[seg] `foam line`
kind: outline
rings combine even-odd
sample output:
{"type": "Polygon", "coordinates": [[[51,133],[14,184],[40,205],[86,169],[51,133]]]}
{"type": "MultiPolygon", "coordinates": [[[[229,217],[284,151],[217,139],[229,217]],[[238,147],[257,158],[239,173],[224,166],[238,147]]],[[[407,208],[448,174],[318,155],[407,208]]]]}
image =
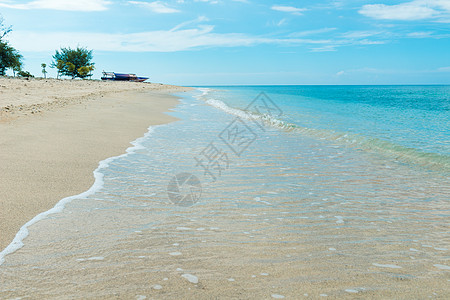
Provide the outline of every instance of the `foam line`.
{"type": "Polygon", "coordinates": [[[126,149],[126,153],[118,156],[108,158],[100,162],[98,166],[93,173],[95,180],[92,186],[86,191],[77,195],[66,197],[59,201],[54,207],[49,210],[39,214],[22,226],[11,243],[2,251],[0,253],[0,266],[4,263],[6,256],[15,252],[24,246],[24,240],[29,234],[28,228],[34,224],[44,219],[49,215],[61,212],[69,202],[75,199],[84,199],[94,194],[103,188],[104,184],[104,175],[100,170],[107,168],[112,161],[132,154],[137,150],[145,148],[141,143],[154,132],[154,128],[162,125],[157,125],[155,126],[150,126],[146,134],[142,137],[137,139],[131,143],[133,146],[126,149]]]}
{"type": "Polygon", "coordinates": [[[269,115],[264,114],[258,115],[258,114],[231,107],[220,100],[210,98],[208,94],[212,92],[212,89],[203,88],[199,90],[203,93],[196,97],[212,106],[231,114],[247,120],[258,120],[272,127],[292,132],[297,132],[315,138],[324,139],[348,146],[372,152],[380,153],[384,155],[400,161],[417,165],[433,170],[450,173],[450,157],[445,155],[434,153],[428,153],[417,149],[405,147],[394,143],[377,138],[364,136],[360,134],[347,132],[343,132],[327,129],[319,129],[309,128],[275,118],[269,115]]]}

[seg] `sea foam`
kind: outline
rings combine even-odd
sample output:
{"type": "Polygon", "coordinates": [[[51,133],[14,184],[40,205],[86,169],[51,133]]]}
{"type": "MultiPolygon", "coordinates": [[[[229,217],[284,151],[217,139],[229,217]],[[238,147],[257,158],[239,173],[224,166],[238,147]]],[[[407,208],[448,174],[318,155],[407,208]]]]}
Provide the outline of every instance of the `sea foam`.
{"type": "Polygon", "coordinates": [[[144,149],[142,142],[151,135],[157,126],[150,126],[146,134],[142,137],[130,143],[134,146],[128,148],[124,154],[117,156],[108,158],[100,162],[97,168],[93,172],[95,180],[92,186],[86,191],[77,195],[67,197],[60,200],[54,207],[49,210],[39,214],[22,226],[12,241],[4,250],[0,252],[0,266],[4,263],[6,256],[15,252],[24,246],[24,240],[29,234],[29,227],[53,214],[59,213],[64,210],[66,205],[75,199],[85,199],[100,190],[104,187],[104,175],[101,171],[109,166],[114,160],[125,157],[136,152],[137,150],[144,149]]]}
{"type": "Polygon", "coordinates": [[[407,147],[385,140],[356,133],[337,131],[339,130],[311,128],[298,125],[286,114],[282,116],[283,120],[268,114],[260,114],[242,109],[231,107],[219,99],[215,99],[213,94],[214,90],[207,88],[198,88],[203,94],[196,96],[197,100],[201,100],[210,105],[245,120],[249,120],[282,130],[297,132],[310,137],[332,141],[344,145],[372,152],[379,153],[399,161],[419,165],[428,169],[442,171],[447,174],[450,173],[450,157],[446,155],[425,152],[421,150],[407,147]]]}

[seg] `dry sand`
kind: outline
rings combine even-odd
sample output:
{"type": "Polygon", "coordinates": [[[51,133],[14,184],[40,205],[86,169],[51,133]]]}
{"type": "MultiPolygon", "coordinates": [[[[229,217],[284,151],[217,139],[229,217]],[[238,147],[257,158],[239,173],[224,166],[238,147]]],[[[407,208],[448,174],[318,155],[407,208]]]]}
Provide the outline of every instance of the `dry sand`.
{"type": "Polygon", "coordinates": [[[10,243],[21,226],[38,214],[51,208],[62,198],[80,193],[88,189],[94,182],[93,172],[101,160],[124,153],[132,141],[144,135],[150,125],[163,124],[175,119],[163,113],[176,105],[177,101],[170,93],[190,89],[175,86],[141,83],[43,79],[28,80],[0,78],[0,249],[4,248],[10,243]]]}
{"type": "MultiPolygon", "coordinates": [[[[226,184],[208,187],[208,200],[189,208],[167,205],[166,198],[155,193],[142,194],[125,204],[118,201],[120,191],[99,197],[98,201],[73,200],[64,211],[34,224],[26,241],[26,246],[9,256],[0,269],[0,299],[7,299],[260,299],[391,299],[449,299],[448,228],[444,213],[448,207],[440,179],[418,177],[410,167],[401,166],[403,171],[372,173],[375,167],[385,169],[385,164],[371,166],[354,170],[332,166],[319,172],[324,177],[324,190],[346,181],[340,194],[329,194],[336,200],[300,194],[310,190],[305,184],[278,190],[267,198],[271,202],[260,201],[261,189],[247,185],[235,173],[226,184]],[[236,200],[229,196],[244,187],[246,192],[236,200]],[[438,201],[410,201],[420,196],[426,200],[428,194],[438,201]],[[365,193],[364,184],[373,185],[376,193],[365,193]],[[352,185],[357,191],[346,191],[352,185]],[[348,199],[346,195],[359,195],[348,199]]],[[[150,84],[145,92],[116,93],[86,100],[60,108],[55,104],[44,105],[45,111],[35,116],[15,117],[29,106],[16,109],[4,119],[14,120],[0,125],[0,181],[3,185],[0,191],[2,225],[1,232],[14,233],[18,227],[37,213],[53,206],[58,199],[86,190],[93,181],[92,172],[99,160],[122,153],[132,140],[143,135],[149,125],[171,120],[161,112],[176,104],[175,98],[154,91],[150,84]]],[[[254,159],[240,166],[250,171],[270,165],[276,176],[310,177],[317,169],[303,164],[298,172],[287,173],[269,159],[260,164],[254,159]]],[[[267,178],[261,178],[260,184],[270,184],[267,178]]],[[[149,186],[148,191],[161,191],[159,186],[153,188],[149,186]]]]}

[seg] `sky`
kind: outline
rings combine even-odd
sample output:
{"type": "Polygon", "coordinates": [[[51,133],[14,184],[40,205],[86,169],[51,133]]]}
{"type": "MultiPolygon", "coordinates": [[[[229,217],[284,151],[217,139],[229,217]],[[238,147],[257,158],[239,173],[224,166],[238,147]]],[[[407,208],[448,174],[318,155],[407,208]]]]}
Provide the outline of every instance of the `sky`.
{"type": "MultiPolygon", "coordinates": [[[[13,28],[7,39],[24,57],[24,69],[37,76],[42,76],[40,63],[51,64],[53,53],[61,47],[85,47],[92,50],[96,69],[93,78],[100,78],[102,71],[124,72],[149,77],[151,82],[156,82],[192,86],[208,85],[345,84],[450,84],[450,0],[344,0],[288,1],[222,0],[175,0],[153,1],[101,0],[0,0],[0,13],[5,23],[13,28]]],[[[56,77],[56,70],[48,68],[49,76],[56,77]]]]}

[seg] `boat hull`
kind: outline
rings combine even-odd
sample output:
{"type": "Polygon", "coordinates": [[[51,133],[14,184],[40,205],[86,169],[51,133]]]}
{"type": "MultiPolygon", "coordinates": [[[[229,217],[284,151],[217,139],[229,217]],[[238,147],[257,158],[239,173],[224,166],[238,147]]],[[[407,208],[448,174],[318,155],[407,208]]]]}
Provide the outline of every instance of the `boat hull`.
{"type": "Polygon", "coordinates": [[[139,82],[143,82],[147,80],[149,78],[145,77],[139,77],[134,74],[129,74],[110,72],[103,72],[103,76],[101,78],[102,80],[119,81],[126,81],[139,82]]]}

